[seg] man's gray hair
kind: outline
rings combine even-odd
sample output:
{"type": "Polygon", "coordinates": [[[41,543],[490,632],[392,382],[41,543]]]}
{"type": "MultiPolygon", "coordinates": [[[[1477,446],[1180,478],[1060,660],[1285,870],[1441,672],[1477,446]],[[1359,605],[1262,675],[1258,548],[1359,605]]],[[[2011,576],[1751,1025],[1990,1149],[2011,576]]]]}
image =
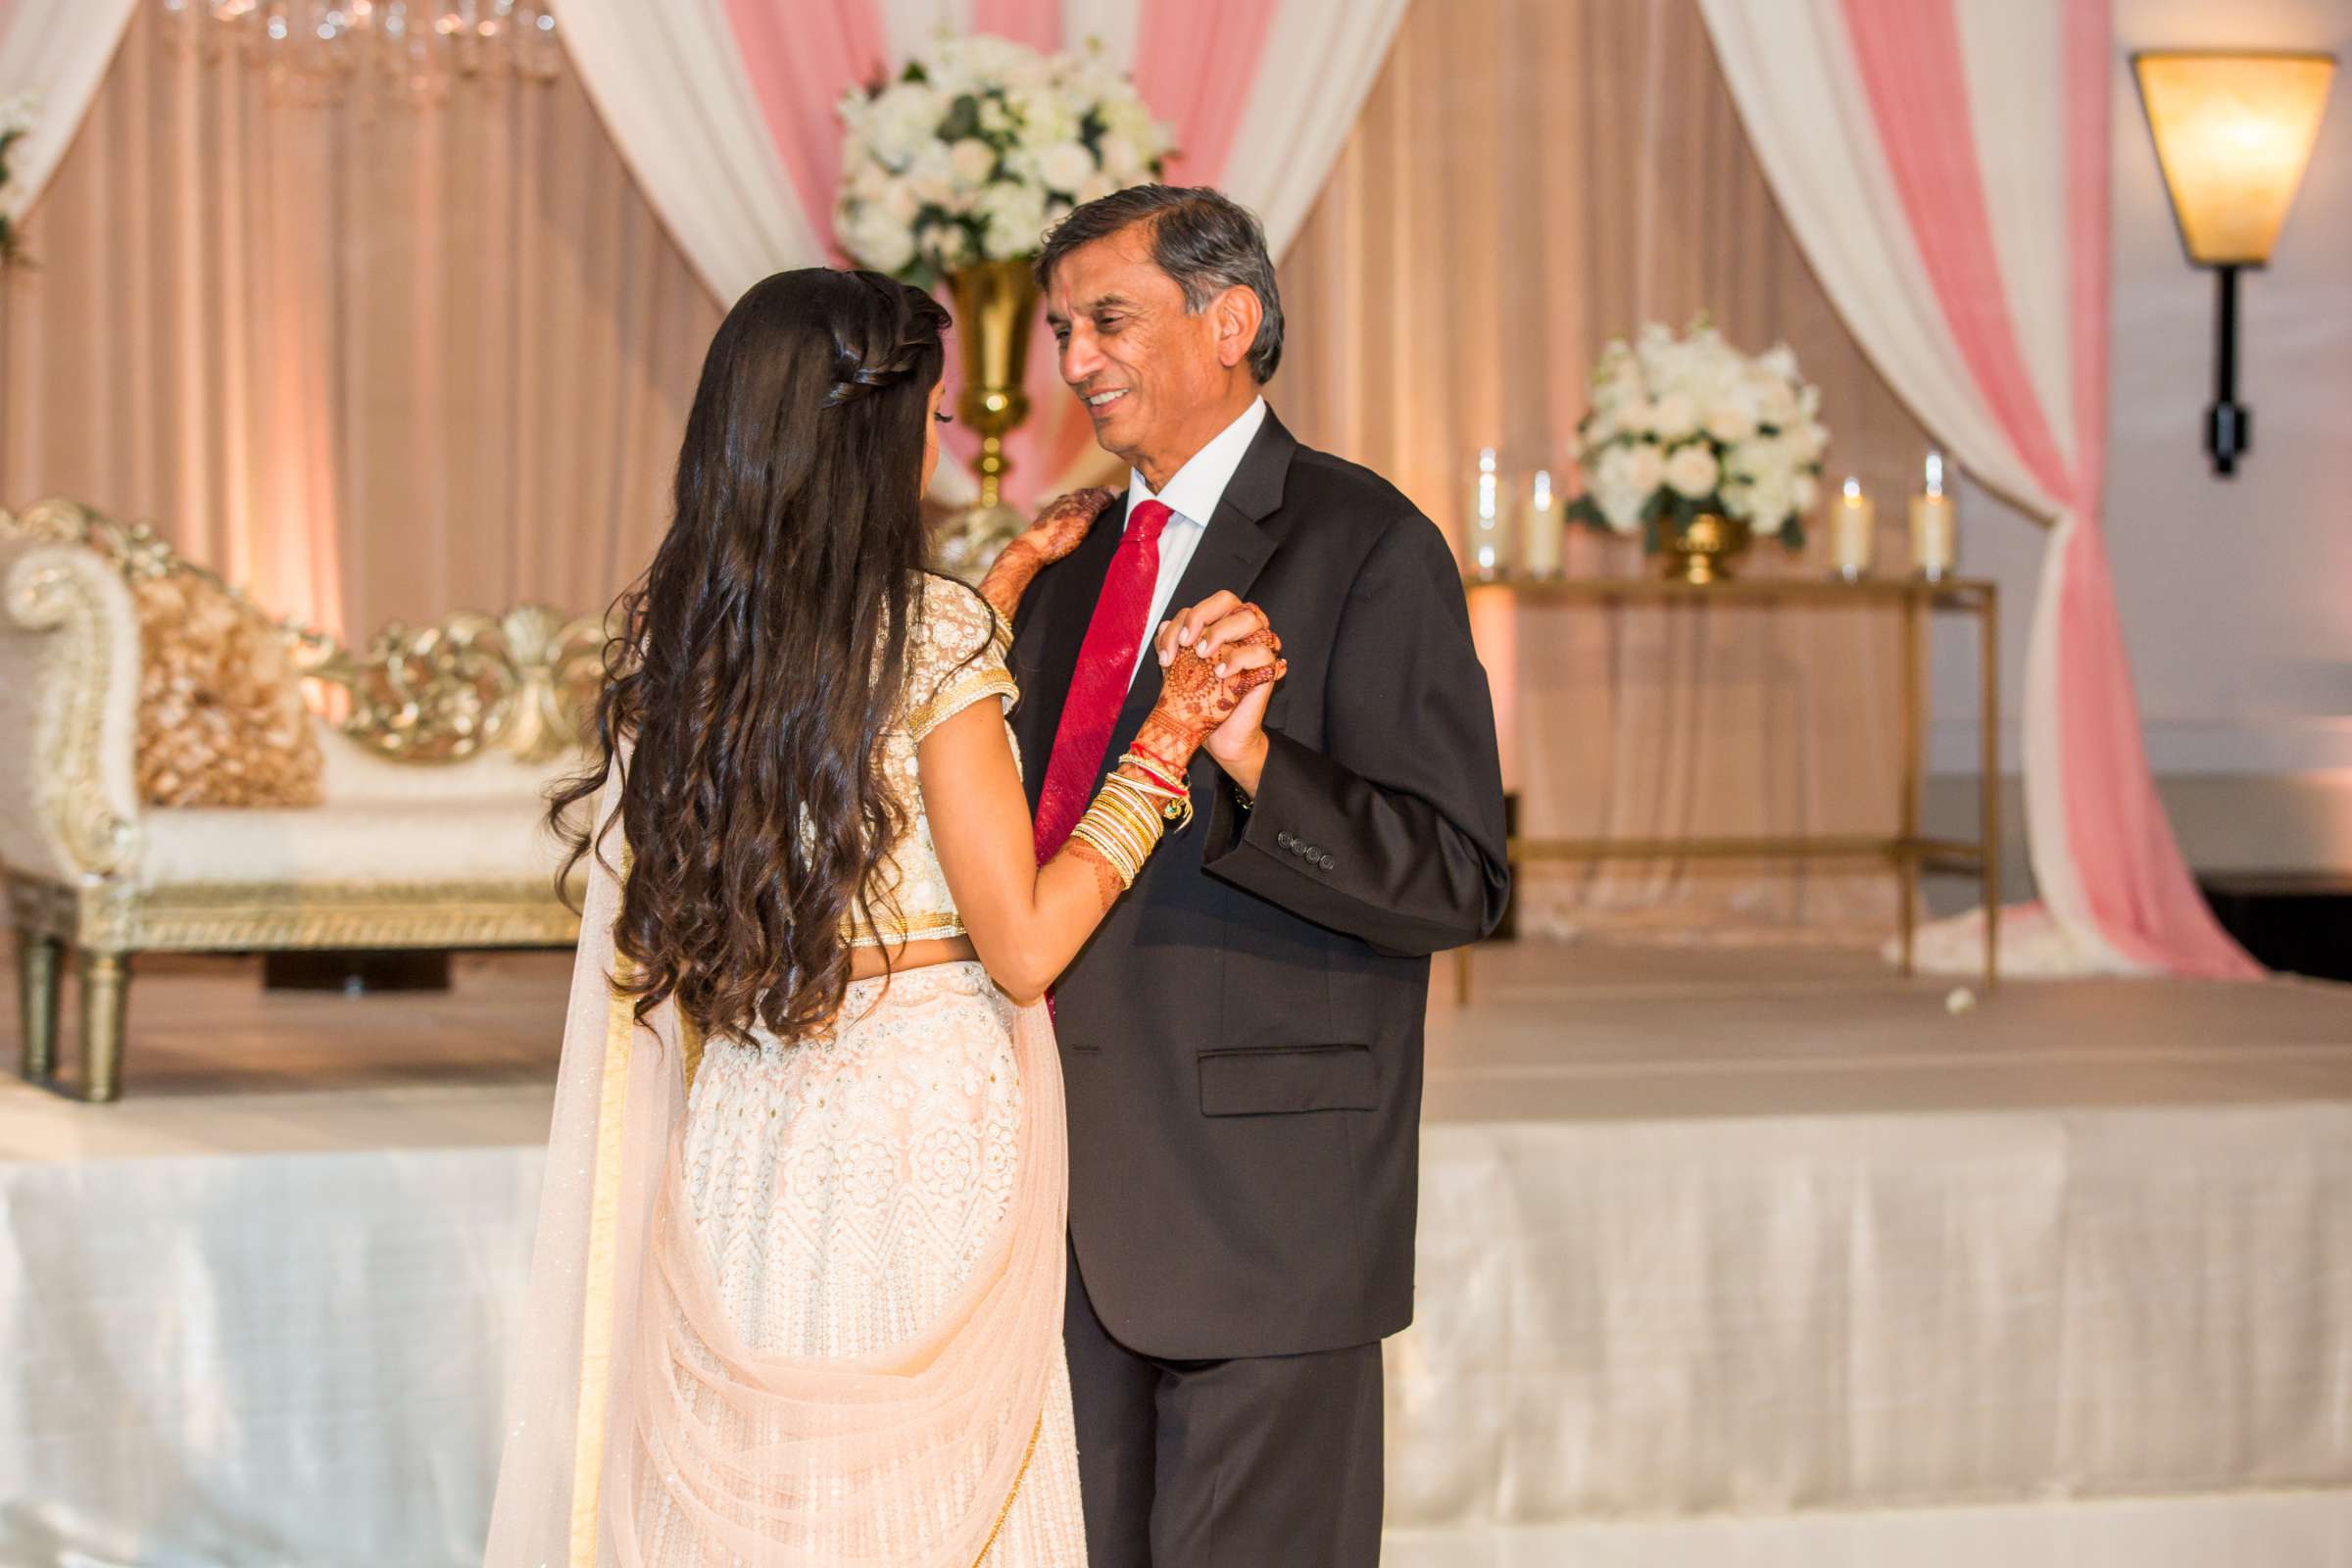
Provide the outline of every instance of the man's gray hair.
{"type": "Polygon", "coordinates": [[[1198,315],[1229,287],[1248,287],[1259,301],[1264,316],[1247,359],[1253,379],[1261,386],[1272,379],[1281,358],[1284,324],[1275,269],[1258,220],[1252,213],[1212,187],[1134,186],[1077,207],[1049,231],[1034,270],[1041,287],[1049,284],[1054,267],[1074,250],[1142,222],[1152,223],[1152,260],[1183,291],[1189,312],[1198,315]]]}

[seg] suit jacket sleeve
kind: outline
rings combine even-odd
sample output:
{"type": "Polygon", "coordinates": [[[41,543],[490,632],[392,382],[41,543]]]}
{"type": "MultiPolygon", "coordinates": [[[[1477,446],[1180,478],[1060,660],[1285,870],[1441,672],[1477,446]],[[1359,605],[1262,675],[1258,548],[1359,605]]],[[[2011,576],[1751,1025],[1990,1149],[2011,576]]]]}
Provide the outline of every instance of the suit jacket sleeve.
{"type": "Polygon", "coordinates": [[[1388,956],[1419,956],[1478,940],[1499,921],[1509,888],[1502,791],[1490,687],[1475,650],[1457,567],[1440,530],[1415,512],[1392,523],[1368,555],[1341,614],[1329,667],[1324,750],[1269,730],[1269,752],[1252,810],[1241,812],[1229,788],[1217,790],[1204,869],[1305,919],[1358,938],[1388,956]]]}

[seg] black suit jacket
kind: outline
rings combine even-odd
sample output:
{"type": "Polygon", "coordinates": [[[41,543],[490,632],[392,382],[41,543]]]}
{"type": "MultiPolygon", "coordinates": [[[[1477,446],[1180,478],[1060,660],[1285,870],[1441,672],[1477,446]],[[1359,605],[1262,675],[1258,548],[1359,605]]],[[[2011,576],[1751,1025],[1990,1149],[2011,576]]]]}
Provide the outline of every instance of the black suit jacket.
{"type": "MultiPolygon", "coordinates": [[[[1393,487],[1366,469],[1301,446],[1269,416],[1232,479],[1171,601],[1170,614],[1224,588],[1261,605],[1281,636],[1291,671],[1268,705],[1270,752],[1253,809],[1247,811],[1205,751],[1190,769],[1197,819],[1163,844],[1056,986],[1056,1019],[1069,1099],[1072,1243],[1102,1324],[1130,1349],[1174,1358],[1280,1355],[1369,1344],[1410,1322],[1424,1017],[1431,953],[1482,937],[1499,917],[1508,890],[1502,796],[1489,685],[1473,646],[1458,569],[1442,533],[1393,487]]],[[[1040,574],[1020,608],[1011,662],[1023,695],[1014,721],[1034,810],[1081,642],[1124,524],[1124,508],[1109,508],[1074,554],[1040,574]]],[[[1101,764],[1107,771],[1157,699],[1161,670],[1147,654],[1101,764]]]]}

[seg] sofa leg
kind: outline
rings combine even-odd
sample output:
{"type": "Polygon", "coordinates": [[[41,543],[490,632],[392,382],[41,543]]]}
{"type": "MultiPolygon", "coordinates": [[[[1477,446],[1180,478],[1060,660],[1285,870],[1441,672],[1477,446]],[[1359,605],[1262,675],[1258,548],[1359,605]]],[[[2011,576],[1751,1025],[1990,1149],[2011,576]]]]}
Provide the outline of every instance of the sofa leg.
{"type": "Polygon", "coordinates": [[[84,952],[80,956],[81,1028],[85,1099],[93,1103],[117,1101],[121,1093],[120,1076],[123,1046],[128,966],[126,954],[84,952]]]}
{"type": "Polygon", "coordinates": [[[47,934],[20,929],[17,933],[20,972],[20,996],[23,1036],[23,1077],[31,1084],[45,1081],[54,1074],[62,974],[63,941],[47,934]]]}

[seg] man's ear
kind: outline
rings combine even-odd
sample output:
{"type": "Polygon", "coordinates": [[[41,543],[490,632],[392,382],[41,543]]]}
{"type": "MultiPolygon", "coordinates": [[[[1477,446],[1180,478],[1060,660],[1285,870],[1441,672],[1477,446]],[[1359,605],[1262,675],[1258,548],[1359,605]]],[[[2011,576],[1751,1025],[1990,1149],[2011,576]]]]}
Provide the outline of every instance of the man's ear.
{"type": "Polygon", "coordinates": [[[1263,318],[1262,304],[1251,288],[1237,285],[1226,290],[1210,308],[1216,328],[1216,345],[1220,365],[1229,369],[1245,363],[1254,343],[1263,318]]]}

